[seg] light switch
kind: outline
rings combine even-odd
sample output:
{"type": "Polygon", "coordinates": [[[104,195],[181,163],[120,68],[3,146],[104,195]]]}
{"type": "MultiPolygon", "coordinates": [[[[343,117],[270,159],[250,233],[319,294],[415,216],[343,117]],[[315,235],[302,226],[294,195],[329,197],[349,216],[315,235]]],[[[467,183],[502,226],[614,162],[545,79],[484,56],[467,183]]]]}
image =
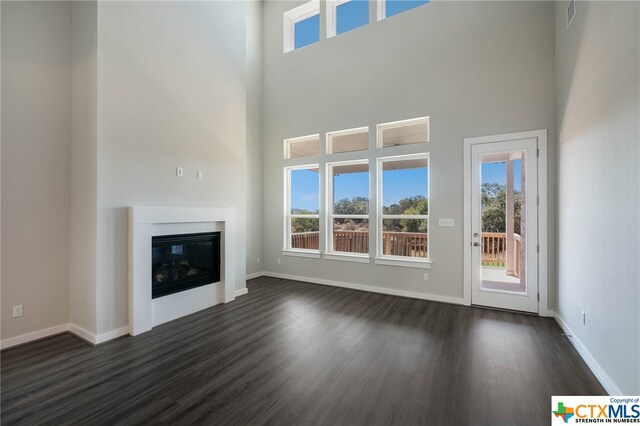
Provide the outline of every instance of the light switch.
{"type": "Polygon", "coordinates": [[[197,172],[197,178],[198,180],[202,180],[203,178],[203,172],[199,170],[197,172]]]}
{"type": "Polygon", "coordinates": [[[454,219],[452,218],[440,218],[438,224],[442,227],[453,227],[454,225],[454,219]]]}
{"type": "Polygon", "coordinates": [[[176,176],[179,177],[183,177],[183,168],[178,166],[177,168],[176,166],[176,176]]]}

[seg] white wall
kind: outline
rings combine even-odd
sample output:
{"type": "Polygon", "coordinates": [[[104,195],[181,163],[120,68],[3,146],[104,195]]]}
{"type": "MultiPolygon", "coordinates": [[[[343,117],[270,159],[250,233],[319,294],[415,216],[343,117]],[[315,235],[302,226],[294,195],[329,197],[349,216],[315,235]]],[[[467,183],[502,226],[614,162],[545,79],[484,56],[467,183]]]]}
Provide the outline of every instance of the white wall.
{"type": "MultiPolygon", "coordinates": [[[[463,138],[536,129],[549,129],[549,147],[555,147],[554,41],[554,6],[548,2],[435,2],[287,54],[282,53],[282,13],[300,3],[268,1],[264,3],[264,201],[264,269],[273,272],[387,288],[461,299],[463,291],[463,154],[463,138]],[[287,257],[278,265],[275,258],[281,257],[283,225],[282,140],[286,138],[369,125],[427,115],[431,117],[431,179],[430,230],[432,266],[428,283],[422,280],[423,270],[417,269],[287,257]],[[439,217],[455,218],[455,228],[439,228],[436,224],[439,217]]],[[[554,293],[555,220],[549,223],[551,307],[554,293]]],[[[555,157],[551,148],[549,162],[551,189],[549,196],[550,212],[555,210],[555,157]]]]}
{"type": "Polygon", "coordinates": [[[2,127],[2,234],[1,238],[2,250],[2,323],[1,338],[5,339],[66,323],[68,319],[69,296],[69,241],[71,88],[70,83],[70,5],[66,2],[3,2],[1,6],[2,127]],[[12,305],[24,305],[24,317],[12,319],[12,305]]]}
{"type": "Polygon", "coordinates": [[[245,272],[246,150],[246,112],[245,63],[246,59],[245,8],[243,2],[99,2],[98,7],[98,89],[97,260],[97,334],[128,325],[127,281],[128,225],[127,207],[132,205],[233,207],[237,209],[238,236],[236,276],[243,277],[245,272]],[[175,177],[175,166],[184,167],[184,178],[175,177]],[[204,171],[204,180],[196,181],[196,170],[204,171]]]}
{"type": "Polygon", "coordinates": [[[247,164],[246,168],[247,188],[247,199],[246,203],[247,213],[246,223],[247,245],[246,275],[262,272],[262,265],[257,263],[257,258],[262,256],[262,223],[263,219],[262,208],[262,177],[263,173],[262,162],[262,69],[262,0],[250,0],[245,3],[247,8],[246,15],[247,46],[246,51],[247,58],[246,67],[247,76],[246,81],[246,106],[247,112],[246,116],[247,164]]]}
{"type": "Polygon", "coordinates": [[[97,3],[93,1],[71,2],[72,35],[71,46],[71,172],[71,203],[70,207],[71,221],[71,258],[70,267],[69,318],[70,322],[92,333],[96,333],[96,237],[97,215],[97,3]]]}
{"type": "Polygon", "coordinates": [[[640,144],[640,33],[639,24],[640,8],[637,2],[578,2],[576,16],[570,28],[566,29],[566,4],[560,1],[556,7],[556,46],[559,144],[558,149],[558,230],[558,303],[557,312],[608,377],[604,379],[609,391],[628,395],[640,393],[640,228],[639,224],[640,194],[639,150],[640,144]],[[586,312],[586,325],[582,324],[581,311],[586,312]]]}

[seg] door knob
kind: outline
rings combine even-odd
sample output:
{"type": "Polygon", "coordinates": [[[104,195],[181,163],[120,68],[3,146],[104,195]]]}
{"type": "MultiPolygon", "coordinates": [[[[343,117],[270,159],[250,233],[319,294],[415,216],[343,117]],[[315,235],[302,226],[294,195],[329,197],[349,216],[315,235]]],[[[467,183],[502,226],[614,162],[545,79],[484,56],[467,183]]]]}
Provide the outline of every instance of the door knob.
{"type": "Polygon", "coordinates": [[[473,245],[474,247],[478,247],[482,245],[478,242],[474,242],[473,245]]]}

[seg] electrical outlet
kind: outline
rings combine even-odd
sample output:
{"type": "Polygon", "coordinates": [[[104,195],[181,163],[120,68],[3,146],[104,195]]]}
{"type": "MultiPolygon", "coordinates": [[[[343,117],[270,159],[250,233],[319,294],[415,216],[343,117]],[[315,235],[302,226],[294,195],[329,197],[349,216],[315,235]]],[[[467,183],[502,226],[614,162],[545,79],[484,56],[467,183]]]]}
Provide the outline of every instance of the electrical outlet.
{"type": "Polygon", "coordinates": [[[586,325],[586,315],[584,311],[581,311],[582,323],[584,325],[586,325]]]}
{"type": "Polygon", "coordinates": [[[279,258],[277,258],[277,264],[280,265],[281,263],[281,259],[279,258]]]}
{"type": "Polygon", "coordinates": [[[423,279],[424,281],[428,281],[429,278],[428,273],[424,272],[426,273],[423,273],[423,279]]]}
{"type": "Polygon", "coordinates": [[[16,305],[18,306],[13,306],[13,316],[14,318],[23,316],[23,305],[16,305]]]}
{"type": "Polygon", "coordinates": [[[178,166],[177,168],[176,166],[176,176],[179,177],[183,177],[183,172],[184,174],[183,168],[178,166]]]}
{"type": "Polygon", "coordinates": [[[261,260],[260,257],[257,257],[257,263],[259,264],[261,260]]]}

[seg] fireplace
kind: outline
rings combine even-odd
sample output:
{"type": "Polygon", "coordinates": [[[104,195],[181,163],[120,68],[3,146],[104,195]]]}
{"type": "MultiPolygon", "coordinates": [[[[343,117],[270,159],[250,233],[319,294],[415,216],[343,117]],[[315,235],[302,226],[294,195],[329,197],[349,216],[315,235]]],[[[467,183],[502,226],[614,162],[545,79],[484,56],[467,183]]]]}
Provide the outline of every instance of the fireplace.
{"type": "Polygon", "coordinates": [[[152,266],[151,270],[152,298],[156,298],[202,286],[220,281],[220,232],[158,236],[152,236],[152,266]]]}

